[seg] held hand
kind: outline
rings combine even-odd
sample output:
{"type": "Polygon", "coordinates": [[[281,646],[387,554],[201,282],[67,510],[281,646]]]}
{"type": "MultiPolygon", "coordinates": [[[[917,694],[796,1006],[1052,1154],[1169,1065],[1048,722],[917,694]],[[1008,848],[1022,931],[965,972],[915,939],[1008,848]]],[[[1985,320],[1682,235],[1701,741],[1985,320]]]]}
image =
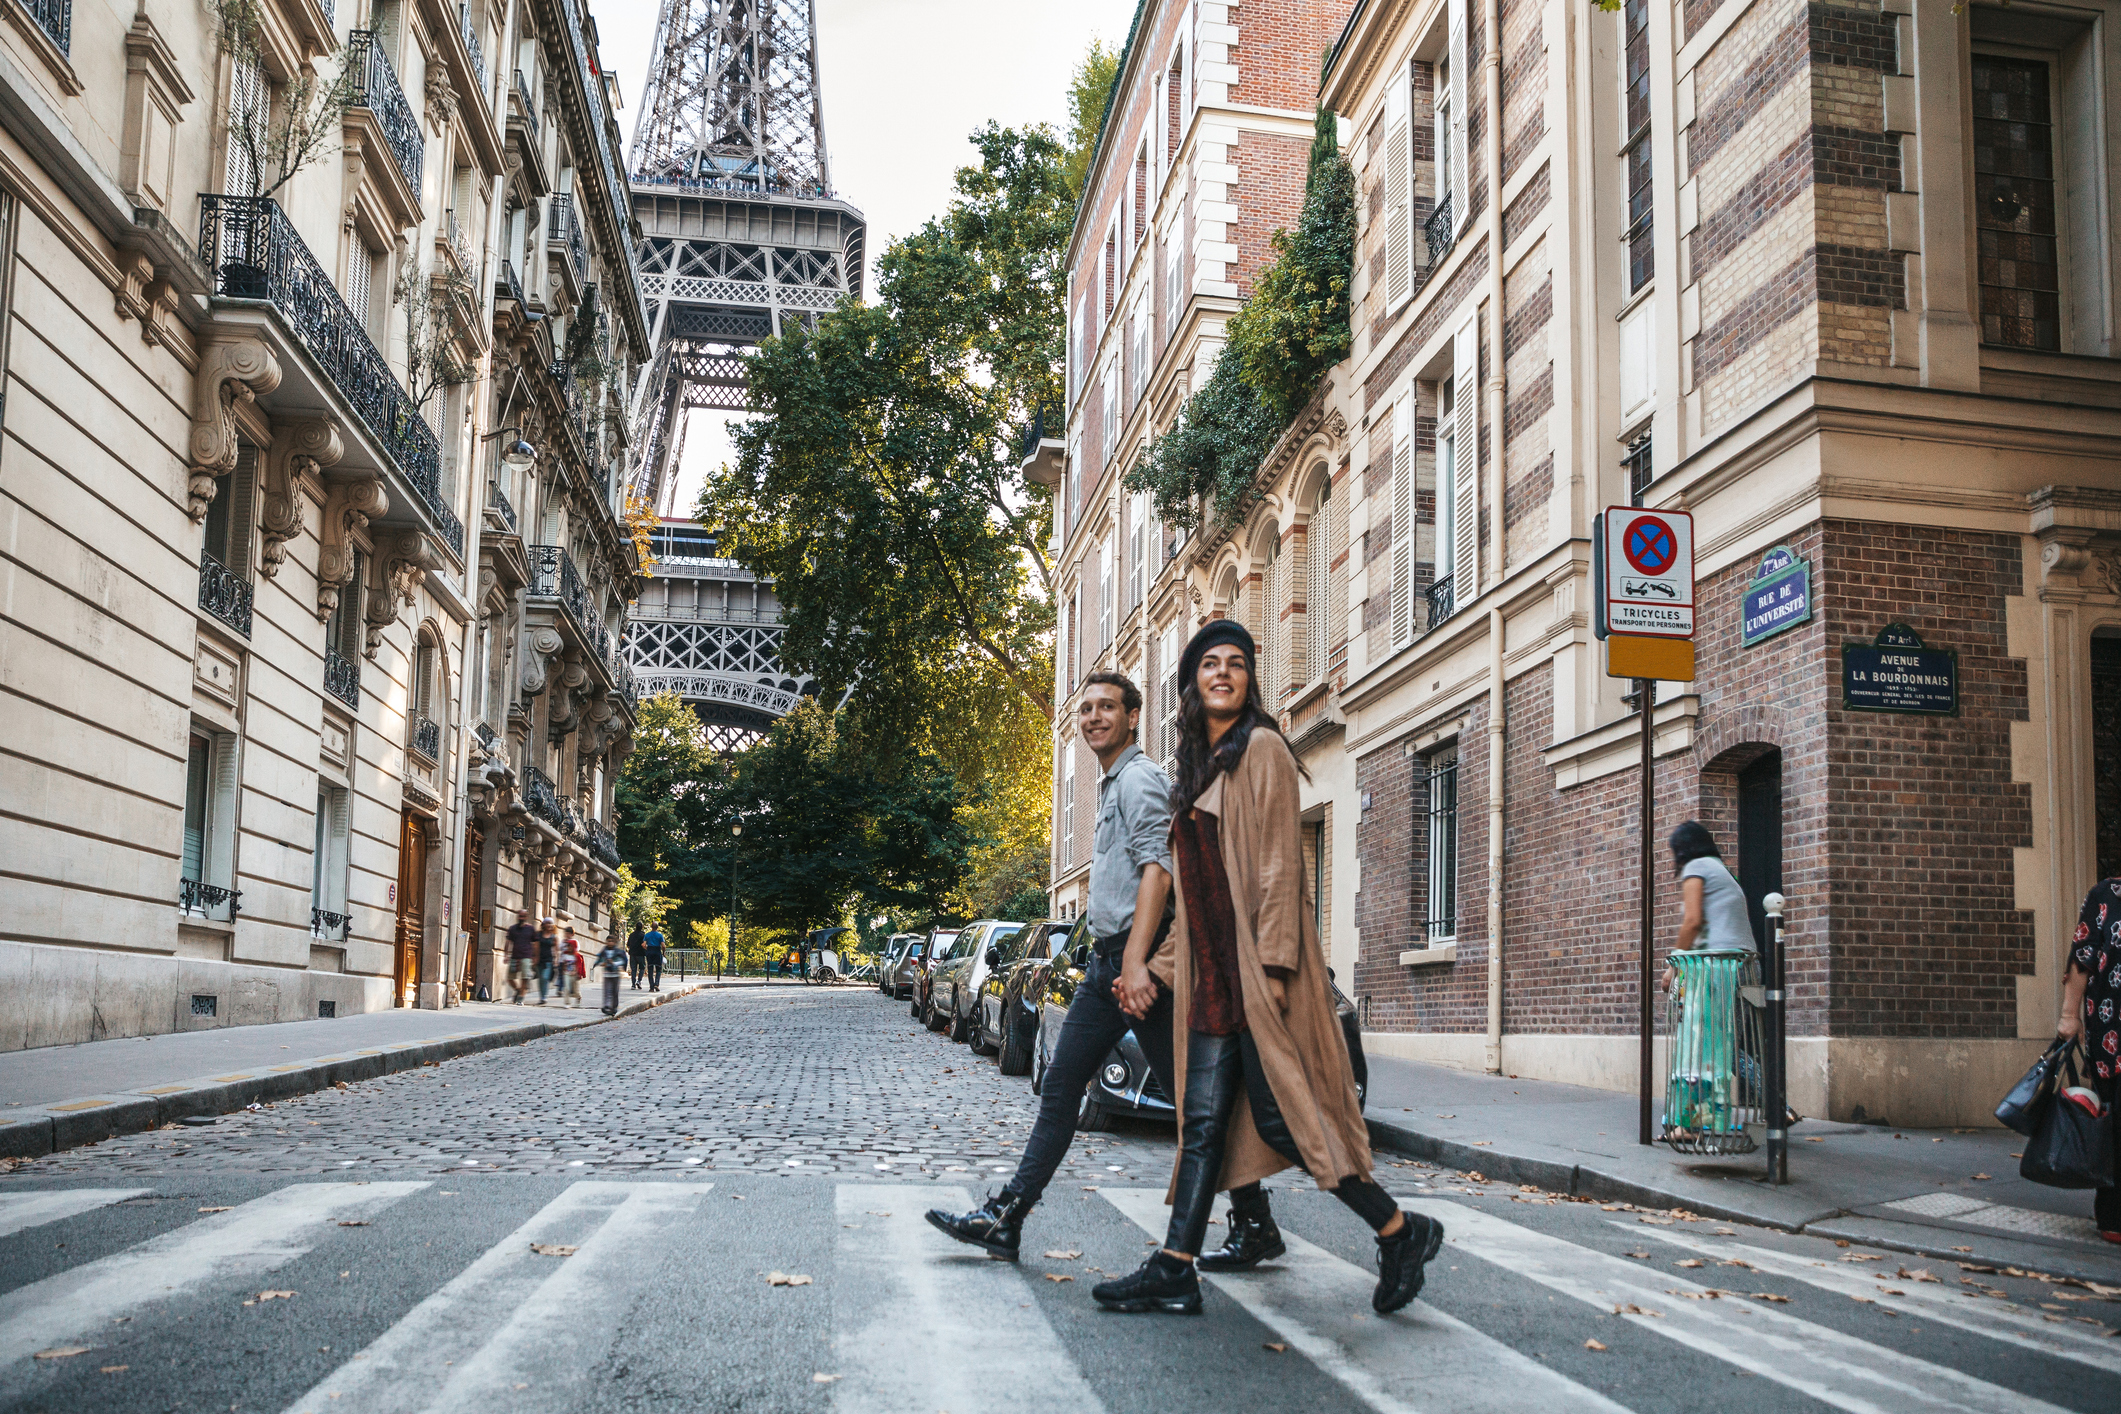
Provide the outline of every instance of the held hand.
{"type": "Polygon", "coordinates": [[[1130,964],[1123,966],[1120,976],[1113,985],[1114,998],[1122,1011],[1131,1017],[1140,1018],[1145,1016],[1157,999],[1157,986],[1145,965],[1130,964]]]}
{"type": "Polygon", "coordinates": [[[1674,969],[1668,966],[1663,971],[1659,983],[1659,991],[1668,993],[1675,978],[1676,974],[1674,969]]]}
{"type": "Polygon", "coordinates": [[[2058,1038],[2068,1041],[2075,1042],[2081,1037],[2083,1023],[2081,1015],[2073,1010],[2066,1011],[2059,1017],[2056,1030],[2058,1038]]]}
{"type": "Polygon", "coordinates": [[[1287,1015],[1288,1007],[1288,992],[1287,985],[1290,975],[1286,969],[1278,968],[1265,968],[1264,972],[1268,996],[1279,1014],[1287,1015]]]}

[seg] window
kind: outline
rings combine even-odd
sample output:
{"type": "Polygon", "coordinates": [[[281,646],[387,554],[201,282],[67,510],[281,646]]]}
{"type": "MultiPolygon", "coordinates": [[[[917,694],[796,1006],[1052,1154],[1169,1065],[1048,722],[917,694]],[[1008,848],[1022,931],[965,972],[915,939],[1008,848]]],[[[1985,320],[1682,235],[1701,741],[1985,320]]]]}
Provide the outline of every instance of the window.
{"type": "Polygon", "coordinates": [[[1400,398],[1393,411],[1391,458],[1392,519],[1391,524],[1391,636],[1395,648],[1411,640],[1416,622],[1412,601],[1416,540],[1413,454],[1415,399],[1411,390],[1400,398]]]}
{"type": "Polygon", "coordinates": [[[1386,264],[1384,293],[1387,310],[1394,309],[1411,295],[1411,207],[1413,176],[1411,142],[1411,82],[1405,80],[1392,83],[1386,93],[1384,203],[1386,264]]]}
{"type": "Polygon", "coordinates": [[[346,301],[362,329],[374,337],[374,291],[377,257],[367,246],[364,239],[356,232],[350,237],[346,286],[346,301]]]}
{"type": "Polygon", "coordinates": [[[344,787],[319,783],[314,834],[311,936],[330,942],[344,942],[348,929],[346,889],[350,833],[350,794],[344,787]]]}
{"type": "Polygon", "coordinates": [[[1631,505],[1642,505],[1644,496],[1654,477],[1651,432],[1645,429],[1628,443],[1622,464],[1625,473],[1631,505]]]}
{"type": "Polygon", "coordinates": [[[1284,611],[1286,604],[1286,564],[1277,535],[1268,545],[1261,581],[1261,654],[1259,687],[1262,701],[1270,714],[1278,710],[1286,677],[1287,648],[1284,611]]]}
{"type": "Polygon", "coordinates": [[[1075,762],[1076,753],[1073,738],[1063,738],[1059,745],[1063,755],[1062,802],[1062,868],[1072,867],[1074,856],[1075,781],[1076,777],[1075,762]]]}
{"type": "Polygon", "coordinates": [[[1431,261],[1437,259],[1467,222],[1470,196],[1458,190],[1469,182],[1468,117],[1480,100],[1470,59],[1468,0],[1448,0],[1448,47],[1438,66],[1434,84],[1442,102],[1434,132],[1438,173],[1437,206],[1430,219],[1429,245],[1431,261]]]}
{"type": "Polygon", "coordinates": [[[232,887],[237,766],[236,738],[208,729],[196,729],[189,735],[178,902],[184,916],[230,922],[237,910],[238,894],[232,887]]]}
{"type": "Polygon", "coordinates": [[[1629,224],[1624,238],[1628,256],[1627,292],[1631,295],[1645,287],[1653,276],[1651,146],[1647,22],[1648,0],[1625,0],[1623,15],[1625,81],[1624,108],[1625,145],[1623,151],[1629,224]]]}
{"type": "Polygon", "coordinates": [[[1100,653],[1111,646],[1115,632],[1114,593],[1113,540],[1109,535],[1098,544],[1098,649],[1100,653]]]}
{"type": "Polygon", "coordinates": [[[200,570],[199,607],[247,638],[251,632],[253,591],[251,580],[252,529],[257,449],[241,443],[234,471],[217,479],[214,494],[203,519],[200,570]]]}
{"type": "Polygon", "coordinates": [[[1306,681],[1317,681],[1325,676],[1328,650],[1330,547],[1329,538],[1331,483],[1328,477],[1322,481],[1316,503],[1306,529],[1305,544],[1306,583],[1305,590],[1305,642],[1304,675],[1306,681]]]}
{"type": "Polygon", "coordinates": [[[2060,276],[2051,67],[2044,61],[1975,53],[1972,57],[1975,195],[1982,343],[2055,352],[2061,349],[2060,276]]]}
{"type": "Polygon", "coordinates": [[[423,630],[416,644],[411,665],[412,671],[411,695],[407,713],[409,737],[408,744],[413,751],[430,763],[438,763],[440,756],[440,685],[441,669],[439,648],[433,638],[423,630]]]}
{"type": "Polygon", "coordinates": [[[1139,606],[1144,594],[1145,584],[1144,552],[1147,541],[1148,498],[1144,493],[1134,492],[1128,502],[1128,606],[1130,610],[1139,606]]]}
{"type": "Polygon", "coordinates": [[[256,55],[238,55],[233,61],[228,116],[228,136],[223,186],[227,195],[254,196],[261,185],[257,159],[265,148],[270,96],[262,63],[256,55]]]}
{"type": "Polygon", "coordinates": [[[1183,276],[1183,248],[1180,225],[1175,220],[1165,238],[1166,342],[1174,340],[1177,336],[1184,305],[1183,276]]]}
{"type": "Polygon", "coordinates": [[[1455,380],[1447,380],[1440,388],[1436,439],[1435,470],[1436,538],[1433,579],[1438,582],[1452,578],[1454,570],[1457,459],[1456,455],[1455,380]]]}
{"type": "MultiPolygon", "coordinates": [[[[1446,416],[1453,425],[1451,439],[1450,523],[1447,532],[1442,525],[1443,513],[1439,508],[1439,542],[1450,541],[1448,569],[1439,567],[1437,579],[1452,579],[1453,606],[1469,601],[1479,593],[1479,497],[1477,413],[1480,386],[1478,325],[1471,317],[1458,330],[1453,343],[1453,401],[1450,410],[1439,417],[1439,429],[1446,416]]],[[[1438,507],[1445,505],[1444,488],[1439,484],[1438,507]]]]}
{"type": "Polygon", "coordinates": [[[354,551],[351,581],[341,587],[327,620],[325,639],[325,687],[349,708],[359,709],[359,661],[362,649],[360,598],[363,580],[361,555],[354,551]]]}
{"type": "Polygon", "coordinates": [[[1160,654],[1160,663],[1165,671],[1158,704],[1161,713],[1160,732],[1161,755],[1166,766],[1175,763],[1181,686],[1178,675],[1180,659],[1179,627],[1175,624],[1164,631],[1160,654]]]}
{"type": "Polygon", "coordinates": [[[1423,758],[1425,790],[1417,798],[1416,808],[1426,810],[1427,940],[1431,945],[1456,938],[1458,820],[1456,791],[1457,751],[1453,745],[1423,758]]]}
{"type": "Polygon", "coordinates": [[[1079,658],[1078,643],[1080,636],[1080,588],[1072,591],[1068,608],[1067,621],[1069,626],[1067,683],[1071,693],[1077,683],[1079,658]]]}
{"type": "Polygon", "coordinates": [[[1133,319],[1131,356],[1134,364],[1134,399],[1137,404],[1147,397],[1150,385],[1151,361],[1150,352],[1151,308],[1148,293],[1145,289],[1138,298],[1133,319]]]}

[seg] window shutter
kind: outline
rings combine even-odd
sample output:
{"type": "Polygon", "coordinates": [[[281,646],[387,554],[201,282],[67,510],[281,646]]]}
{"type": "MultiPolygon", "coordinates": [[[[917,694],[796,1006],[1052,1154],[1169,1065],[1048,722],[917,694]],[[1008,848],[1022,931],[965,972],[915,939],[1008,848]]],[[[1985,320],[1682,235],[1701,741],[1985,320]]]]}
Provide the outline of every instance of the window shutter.
{"type": "MultiPolygon", "coordinates": [[[[1479,101],[1468,63],[1467,44],[1467,0],[1449,0],[1449,49],[1451,69],[1451,168],[1457,184],[1452,221],[1454,232],[1464,230],[1470,205],[1470,171],[1468,165],[1467,116],[1474,102],[1479,101]]],[[[1494,43],[1496,36],[1486,36],[1486,42],[1494,43]]]]}
{"type": "Polygon", "coordinates": [[[249,144],[244,140],[246,132],[263,145],[267,115],[266,80],[259,58],[238,56],[232,66],[224,188],[232,196],[254,196],[260,185],[260,177],[249,144]]]}
{"type": "Polygon", "coordinates": [[[1394,309],[1411,295],[1412,242],[1411,211],[1412,174],[1411,127],[1408,114],[1409,86],[1399,82],[1387,92],[1387,134],[1385,146],[1386,308],[1394,309]]]}
{"type": "Polygon", "coordinates": [[[1328,631],[1331,620],[1329,601],[1329,583],[1331,548],[1329,536],[1330,500],[1322,500],[1308,522],[1303,543],[1306,567],[1305,612],[1305,658],[1302,677],[1308,683],[1323,678],[1327,661],[1328,631]]]}
{"type": "Polygon", "coordinates": [[[1144,496],[1137,492],[1132,498],[1130,515],[1129,576],[1129,609],[1139,605],[1144,595],[1144,562],[1146,509],[1144,496]]]}
{"type": "Polygon", "coordinates": [[[1338,571],[1333,566],[1347,551],[1348,493],[1332,497],[1328,504],[1329,537],[1326,543],[1324,573],[1327,584],[1328,619],[1321,641],[1326,655],[1316,676],[1323,677],[1331,670],[1335,650],[1346,640],[1348,619],[1347,606],[1347,569],[1344,564],[1338,571]]]}
{"type": "Polygon", "coordinates": [[[247,582],[251,578],[256,519],[256,481],[258,449],[246,443],[240,443],[236,465],[221,493],[229,496],[227,558],[225,567],[234,575],[247,582]]]}
{"type": "Polygon", "coordinates": [[[206,882],[225,888],[233,888],[238,770],[238,739],[232,735],[216,734],[212,739],[210,792],[206,823],[208,845],[203,871],[206,882]]]}
{"type": "Polygon", "coordinates": [[[1399,401],[1393,411],[1391,560],[1392,638],[1396,647],[1412,640],[1417,618],[1412,601],[1414,530],[1413,442],[1414,396],[1410,389],[1399,401]]]}
{"type": "Polygon", "coordinates": [[[1453,353],[1455,416],[1455,487],[1455,604],[1464,605],[1478,595],[1481,582],[1479,564],[1477,411],[1479,394],[1477,318],[1468,318],[1454,336],[1453,353]]]}

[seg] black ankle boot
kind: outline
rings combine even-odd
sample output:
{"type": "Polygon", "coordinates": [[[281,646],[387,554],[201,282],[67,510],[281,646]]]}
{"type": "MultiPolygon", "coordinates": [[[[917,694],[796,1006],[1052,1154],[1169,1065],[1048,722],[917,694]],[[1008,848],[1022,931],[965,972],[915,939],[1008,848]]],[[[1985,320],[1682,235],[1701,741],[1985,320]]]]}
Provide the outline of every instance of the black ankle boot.
{"type": "Polygon", "coordinates": [[[1201,1313],[1202,1305],[1198,1276],[1192,1263],[1182,1261],[1158,1250],[1133,1274],[1098,1284],[1092,1290],[1093,1299],[1109,1309],[1131,1313],[1153,1312],[1196,1315],[1201,1313]]]}
{"type": "Polygon", "coordinates": [[[1269,1215],[1256,1218],[1240,1217],[1233,1210],[1228,1219],[1228,1239],[1221,1248],[1201,1255],[1196,1264],[1199,1270],[1209,1272],[1245,1271],[1256,1267],[1260,1262],[1285,1255],[1286,1249],[1277,1225],[1269,1215]]]}
{"type": "Polygon", "coordinates": [[[1421,1215],[1403,1212],[1404,1225],[1398,1234],[1377,1237],[1380,1279],[1373,1295],[1373,1308],[1381,1314],[1402,1309],[1418,1296],[1424,1284],[1426,1264],[1439,1253],[1444,1237],[1444,1228],[1440,1221],[1421,1215]]]}
{"type": "Polygon", "coordinates": [[[968,1213],[955,1216],[938,1209],[928,1211],[925,1216],[930,1224],[959,1241],[981,1247],[991,1254],[1012,1261],[1018,1260],[1021,1222],[1035,1204],[1008,1190],[989,1197],[980,1207],[968,1213]]]}

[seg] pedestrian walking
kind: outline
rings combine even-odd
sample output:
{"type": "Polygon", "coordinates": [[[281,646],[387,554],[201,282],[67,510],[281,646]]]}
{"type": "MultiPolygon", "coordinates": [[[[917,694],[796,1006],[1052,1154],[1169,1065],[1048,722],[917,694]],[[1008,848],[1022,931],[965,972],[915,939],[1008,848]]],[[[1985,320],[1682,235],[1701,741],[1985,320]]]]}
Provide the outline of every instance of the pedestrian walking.
{"type": "MultiPolygon", "coordinates": [[[[1739,949],[1757,952],[1744,892],[1722,858],[1711,832],[1696,820],[1686,820],[1673,831],[1669,841],[1681,887],[1683,912],[1675,951],[1688,951],[1696,948],[1739,949]]],[[[1669,991],[1676,974],[1668,961],[1661,977],[1660,990],[1669,991]]]]}
{"type": "MultiPolygon", "coordinates": [[[[1129,677],[1102,671],[1086,678],[1078,707],[1078,733],[1101,765],[1091,873],[1088,917],[1096,941],[1090,966],[1070,1005],[1041,1087],[1041,1106],[1014,1176],[1004,1188],[968,1214],[929,1210],[926,1220],[958,1240],[1015,1261],[1024,1217],[1039,1201],[1073,1138],[1083,1093],[1113,1045],[1131,1028],[1152,1071],[1167,1093],[1174,1093],[1172,998],[1150,973],[1150,960],[1168,940],[1173,914],[1170,838],[1172,787],[1169,777],[1141,751],[1137,739],[1142,696],[1129,677]]],[[[1286,1251],[1263,1190],[1254,1182],[1234,1194],[1228,1243],[1199,1261],[1205,1270],[1245,1270],[1286,1251]]]]}
{"type": "Polygon", "coordinates": [[[542,920],[536,942],[536,962],[539,997],[538,1005],[545,1006],[550,987],[554,979],[554,970],[558,941],[558,932],[556,919],[549,917],[542,920]]]}
{"type": "Polygon", "coordinates": [[[509,928],[507,936],[509,947],[509,981],[515,1005],[522,1005],[534,975],[538,932],[527,909],[519,909],[516,923],[509,928]]]}
{"type": "Polygon", "coordinates": [[[627,955],[629,960],[632,989],[637,990],[641,988],[646,962],[645,930],[636,925],[627,937],[627,955]]]}
{"type": "MultiPolygon", "coordinates": [[[[2109,878],[2092,887],[2084,900],[2066,968],[2057,1035],[2066,1041],[2082,1041],[2089,1053],[2092,1086],[2109,1109],[2121,1100],[2121,878],[2109,878]]],[[[2094,1219],[2102,1239],[2121,1245],[2121,1136],[2112,1140],[2111,1173],[2116,1185],[2094,1190],[2094,1219]]]]}
{"type": "Polygon", "coordinates": [[[596,963],[601,970],[603,985],[602,1012],[608,1016],[615,1016],[619,1008],[619,984],[628,967],[629,959],[627,950],[621,948],[615,940],[608,940],[597,956],[596,963]]]}
{"type": "Polygon", "coordinates": [[[583,961],[573,928],[569,926],[563,929],[557,957],[558,991],[569,1008],[579,1008],[581,999],[581,978],[583,970],[583,961]]]}
{"type": "Polygon", "coordinates": [[[648,990],[659,993],[663,967],[666,938],[659,926],[651,925],[644,934],[643,941],[648,990]]]}
{"type": "Polygon", "coordinates": [[[1167,1198],[1173,1210],[1164,1245],[1134,1273],[1093,1287],[1093,1298],[1112,1310],[1196,1314],[1202,1307],[1196,1264],[1216,1190],[1256,1182],[1292,1164],[1301,1167],[1377,1232],[1379,1279],[1371,1305],[1384,1314],[1413,1301],[1444,1238],[1441,1222],[1404,1211],[1371,1177],[1371,1148],[1309,901],[1304,896],[1297,762],[1259,698],[1253,637],[1235,621],[1216,620],[1196,634],[1181,657],[1177,789],[1172,834],[1178,909],[1170,944],[1152,958],[1149,970],[1171,990],[1181,1144],[1167,1198]]]}

